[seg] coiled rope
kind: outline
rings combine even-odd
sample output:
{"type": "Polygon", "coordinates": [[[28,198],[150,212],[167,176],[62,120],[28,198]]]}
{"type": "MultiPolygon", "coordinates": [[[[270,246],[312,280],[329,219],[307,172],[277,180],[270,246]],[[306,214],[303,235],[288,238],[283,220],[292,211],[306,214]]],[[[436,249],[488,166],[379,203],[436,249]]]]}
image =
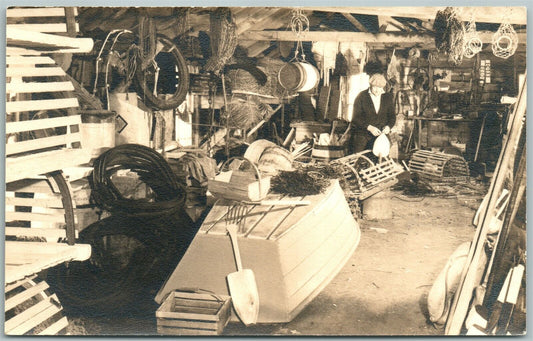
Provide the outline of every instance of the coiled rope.
{"type": "Polygon", "coordinates": [[[185,200],[185,190],[184,185],[180,183],[167,162],[160,154],[148,147],[136,144],[124,144],[108,150],[99,156],[94,162],[92,177],[92,198],[97,206],[112,213],[118,213],[138,217],[155,217],[171,214],[182,208],[185,200]],[[121,170],[129,170],[138,174],[140,180],[150,187],[155,195],[154,200],[142,199],[131,199],[124,197],[111,179],[112,175],[121,170]]]}

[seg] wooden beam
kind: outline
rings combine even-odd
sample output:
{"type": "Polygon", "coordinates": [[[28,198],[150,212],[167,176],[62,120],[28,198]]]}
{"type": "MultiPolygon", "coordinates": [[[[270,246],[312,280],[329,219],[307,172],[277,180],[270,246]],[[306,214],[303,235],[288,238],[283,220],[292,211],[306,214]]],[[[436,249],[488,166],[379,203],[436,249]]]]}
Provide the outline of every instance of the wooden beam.
{"type": "Polygon", "coordinates": [[[249,57],[256,57],[268,48],[270,47],[270,42],[262,41],[258,41],[260,42],[255,43],[247,48],[247,53],[249,57]]]}
{"type": "MultiPolygon", "coordinates": [[[[415,18],[423,20],[431,19],[435,19],[437,11],[445,9],[447,7],[434,7],[424,6],[402,7],[385,6],[377,7],[350,7],[305,7],[306,10],[310,10],[327,12],[350,13],[368,15],[381,15],[385,13],[390,16],[395,17],[400,17],[415,18]]],[[[515,6],[511,7],[497,6],[462,7],[458,6],[462,13],[468,13],[475,12],[475,22],[494,23],[501,23],[504,16],[508,17],[509,21],[513,24],[527,25],[527,8],[524,6],[515,6]],[[512,8],[512,11],[508,11],[512,8]]]]}
{"type": "Polygon", "coordinates": [[[378,15],[378,23],[379,29],[377,30],[381,33],[383,33],[389,31],[401,31],[401,28],[398,27],[392,23],[392,17],[388,16],[378,15]],[[393,28],[394,29],[389,29],[389,28],[393,28]]]}
{"type": "Polygon", "coordinates": [[[351,14],[349,13],[341,13],[351,24],[361,32],[368,32],[367,28],[358,20],[351,14]]]}
{"type": "MultiPolygon", "coordinates": [[[[349,42],[382,43],[405,45],[410,45],[423,44],[429,49],[435,47],[434,35],[430,34],[411,34],[399,32],[395,33],[390,32],[384,33],[344,32],[333,32],[313,31],[301,33],[300,39],[292,31],[247,31],[239,36],[239,40],[274,41],[297,41],[298,39],[305,41],[330,41],[349,42]]],[[[479,36],[483,43],[491,43],[494,32],[486,31],[478,31],[479,36]]],[[[526,44],[526,34],[522,33],[518,33],[519,44],[526,44]]]]}

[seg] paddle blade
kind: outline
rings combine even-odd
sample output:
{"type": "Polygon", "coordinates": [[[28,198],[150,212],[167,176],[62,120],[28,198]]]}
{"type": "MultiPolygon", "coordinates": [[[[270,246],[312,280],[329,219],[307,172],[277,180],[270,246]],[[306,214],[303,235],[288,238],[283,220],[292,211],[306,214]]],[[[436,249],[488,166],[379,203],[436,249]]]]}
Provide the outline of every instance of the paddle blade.
{"type": "Polygon", "coordinates": [[[231,273],[227,275],[227,281],[229,290],[232,300],[233,306],[240,320],[246,325],[255,324],[257,321],[259,310],[259,297],[254,274],[252,270],[248,269],[244,269],[237,272],[231,273]]]}

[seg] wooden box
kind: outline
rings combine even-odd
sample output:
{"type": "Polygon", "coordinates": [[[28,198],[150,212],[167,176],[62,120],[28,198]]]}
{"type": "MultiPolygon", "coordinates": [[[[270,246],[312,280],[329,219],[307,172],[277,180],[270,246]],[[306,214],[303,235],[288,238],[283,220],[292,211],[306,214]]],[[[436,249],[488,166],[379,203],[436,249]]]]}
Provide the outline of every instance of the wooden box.
{"type": "Polygon", "coordinates": [[[226,295],[221,295],[172,291],[161,305],[156,312],[158,334],[171,335],[220,335],[229,321],[231,310],[231,297],[226,295]]]}
{"type": "Polygon", "coordinates": [[[208,190],[215,196],[241,201],[258,201],[263,199],[267,195],[270,188],[270,176],[265,176],[257,178],[253,173],[234,170],[235,171],[222,172],[214,178],[208,180],[208,190]]]}

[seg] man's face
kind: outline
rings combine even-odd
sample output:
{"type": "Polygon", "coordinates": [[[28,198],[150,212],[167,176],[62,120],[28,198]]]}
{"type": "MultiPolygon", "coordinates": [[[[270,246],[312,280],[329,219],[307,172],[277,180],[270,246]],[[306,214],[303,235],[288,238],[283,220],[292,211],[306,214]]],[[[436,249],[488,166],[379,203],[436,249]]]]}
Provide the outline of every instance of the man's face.
{"type": "Polygon", "coordinates": [[[371,88],[370,89],[373,95],[378,96],[382,95],[385,91],[384,92],[384,88],[376,86],[371,86],[371,88]]]}

